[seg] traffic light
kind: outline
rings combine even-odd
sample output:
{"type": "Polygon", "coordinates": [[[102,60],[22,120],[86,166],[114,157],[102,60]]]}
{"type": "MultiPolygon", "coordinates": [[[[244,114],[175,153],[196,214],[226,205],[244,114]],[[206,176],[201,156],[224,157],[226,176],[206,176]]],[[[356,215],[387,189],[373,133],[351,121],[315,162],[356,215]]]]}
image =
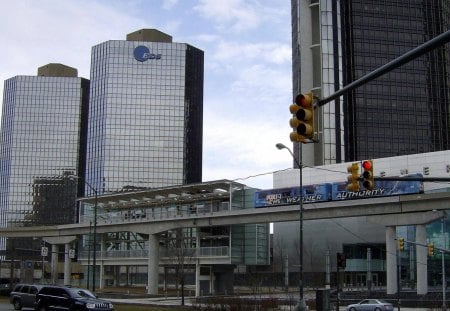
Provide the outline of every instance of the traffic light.
{"type": "Polygon", "coordinates": [[[314,96],[312,92],[309,92],[304,94],[300,94],[295,97],[295,101],[290,107],[290,111],[293,115],[293,117],[290,121],[290,125],[294,130],[290,135],[291,141],[296,142],[300,142],[305,143],[314,138],[314,96]]]}
{"type": "Polygon", "coordinates": [[[429,245],[428,243],[428,256],[430,256],[430,257],[434,255],[434,244],[430,243],[429,245]]]}
{"type": "Polygon", "coordinates": [[[398,249],[399,251],[403,251],[404,249],[404,238],[398,238],[398,249]]]}
{"type": "Polygon", "coordinates": [[[363,179],[362,184],[365,189],[369,190],[373,190],[374,188],[374,184],[373,165],[373,161],[371,160],[366,160],[362,162],[363,173],[362,174],[363,179]]]}
{"type": "Polygon", "coordinates": [[[351,165],[347,167],[348,174],[349,173],[351,174],[347,176],[348,181],[347,190],[351,192],[355,192],[359,191],[359,164],[357,163],[352,163],[351,165]]]}
{"type": "Polygon", "coordinates": [[[344,254],[342,253],[337,253],[337,267],[339,268],[343,268],[343,270],[346,266],[346,258],[344,254]]]}

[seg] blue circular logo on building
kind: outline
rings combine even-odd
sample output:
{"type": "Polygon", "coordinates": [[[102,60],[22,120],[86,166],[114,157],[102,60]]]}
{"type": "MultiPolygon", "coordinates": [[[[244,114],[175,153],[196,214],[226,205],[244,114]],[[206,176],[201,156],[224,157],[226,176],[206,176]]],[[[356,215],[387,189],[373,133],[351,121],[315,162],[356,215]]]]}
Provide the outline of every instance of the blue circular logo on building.
{"type": "Polygon", "coordinates": [[[135,59],[141,62],[143,62],[149,59],[150,51],[147,46],[139,46],[134,49],[134,55],[135,59]]]}
{"type": "Polygon", "coordinates": [[[161,54],[157,54],[151,53],[148,47],[144,46],[138,46],[134,49],[134,53],[133,53],[136,60],[142,62],[146,61],[149,59],[161,59],[161,54]]]}

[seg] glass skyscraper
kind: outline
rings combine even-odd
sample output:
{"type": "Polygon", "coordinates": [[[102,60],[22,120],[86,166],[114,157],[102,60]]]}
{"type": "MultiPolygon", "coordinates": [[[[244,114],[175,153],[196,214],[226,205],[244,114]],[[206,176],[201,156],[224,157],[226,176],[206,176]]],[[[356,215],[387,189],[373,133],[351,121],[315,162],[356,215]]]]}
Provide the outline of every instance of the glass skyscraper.
{"type": "MultiPolygon", "coordinates": [[[[89,96],[89,81],[77,76],[77,70],[61,64],[49,64],[39,68],[37,76],[16,76],[5,81],[4,89],[0,152],[0,223],[1,227],[65,224],[75,222],[77,215],[75,200],[77,196],[77,182],[71,175],[83,174],[85,165],[84,155],[86,130],[84,117],[87,111],[89,96]]],[[[30,245],[22,245],[16,240],[15,248],[30,248],[30,245]]],[[[5,250],[5,240],[1,239],[0,249],[5,250]]]]}
{"type": "MultiPolygon", "coordinates": [[[[318,118],[318,137],[321,143],[304,146],[306,163],[319,165],[332,163],[446,150],[450,148],[450,113],[450,45],[446,44],[344,95],[338,100],[329,103],[319,109],[318,118]]],[[[324,99],[346,85],[444,32],[450,28],[450,3],[446,0],[427,1],[415,0],[381,1],[352,0],[348,1],[316,0],[292,0],[293,93],[311,90],[324,99]]]]}
{"type": "MultiPolygon", "coordinates": [[[[88,137],[86,181],[99,193],[109,193],[118,191],[178,185],[201,181],[202,167],[203,64],[204,55],[202,51],[188,44],[172,42],[172,37],[154,29],[143,29],[128,35],[126,40],[112,40],[97,45],[92,48],[90,103],[88,137]]],[[[86,188],[87,193],[92,194],[92,189],[86,188]]]]}

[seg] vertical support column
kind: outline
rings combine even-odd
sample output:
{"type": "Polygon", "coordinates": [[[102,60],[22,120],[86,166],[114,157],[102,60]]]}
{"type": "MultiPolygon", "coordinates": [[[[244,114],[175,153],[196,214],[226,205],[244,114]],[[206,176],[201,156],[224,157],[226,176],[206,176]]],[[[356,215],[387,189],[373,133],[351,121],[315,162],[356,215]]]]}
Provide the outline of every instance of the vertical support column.
{"type": "Polygon", "coordinates": [[[69,256],[70,246],[71,246],[70,243],[66,243],[65,246],[65,251],[64,256],[65,254],[64,269],[64,285],[71,285],[71,260],[69,256]]]}
{"type": "Polygon", "coordinates": [[[195,285],[196,283],[195,292],[195,296],[198,297],[201,295],[200,282],[200,268],[201,266],[199,261],[200,249],[200,243],[201,243],[199,231],[200,231],[200,228],[197,228],[196,240],[196,252],[195,256],[197,257],[196,260],[196,270],[195,285]]]}
{"type": "Polygon", "coordinates": [[[396,262],[397,250],[395,238],[396,238],[396,228],[393,226],[387,226],[386,229],[386,276],[387,282],[386,287],[386,291],[388,295],[397,293],[397,275],[396,262]]]}
{"type": "Polygon", "coordinates": [[[99,274],[99,287],[100,289],[104,289],[104,259],[103,261],[104,249],[105,246],[104,241],[104,234],[101,234],[100,237],[100,255],[99,274]]]}
{"type": "Polygon", "coordinates": [[[52,244],[51,257],[51,278],[52,284],[57,284],[58,276],[58,250],[59,248],[57,244],[52,244]]]}
{"type": "Polygon", "coordinates": [[[428,290],[427,265],[427,256],[426,237],[426,230],[425,225],[416,225],[416,243],[418,244],[416,247],[416,258],[417,280],[417,295],[423,295],[427,294],[428,290]]]}
{"type": "Polygon", "coordinates": [[[149,237],[148,263],[148,271],[147,294],[158,295],[159,263],[159,243],[157,235],[150,234],[149,237]]]}
{"type": "Polygon", "coordinates": [[[195,296],[198,297],[201,295],[200,290],[200,266],[199,261],[200,260],[196,259],[196,268],[195,275],[196,273],[195,282],[195,296]]]}

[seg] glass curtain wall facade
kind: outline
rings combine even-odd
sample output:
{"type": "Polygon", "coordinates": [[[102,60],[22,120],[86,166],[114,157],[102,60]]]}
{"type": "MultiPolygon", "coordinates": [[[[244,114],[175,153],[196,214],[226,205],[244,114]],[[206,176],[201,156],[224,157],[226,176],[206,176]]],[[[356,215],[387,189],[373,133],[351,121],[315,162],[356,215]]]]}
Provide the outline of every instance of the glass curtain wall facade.
{"type": "MultiPolygon", "coordinates": [[[[322,98],[328,97],[342,87],[342,58],[339,1],[331,0],[291,0],[292,47],[293,97],[297,94],[312,90],[314,94],[322,98]]],[[[341,162],[344,158],[344,125],[343,105],[342,101],[338,100],[318,108],[315,114],[316,133],[319,143],[309,144],[303,144],[301,148],[296,142],[293,149],[295,155],[298,159],[300,150],[302,150],[303,162],[307,165],[320,165],[341,162]]]]}
{"type": "MultiPolygon", "coordinates": [[[[203,51],[184,43],[113,40],[105,42],[93,47],[91,65],[91,100],[89,120],[86,181],[101,193],[108,193],[130,189],[152,188],[184,184],[201,181],[202,167],[203,64],[203,51]]],[[[93,194],[92,189],[86,188],[87,193],[93,194]]]]}
{"type": "MultiPolygon", "coordinates": [[[[449,149],[450,55],[450,45],[446,44],[364,85],[319,109],[317,124],[319,143],[303,145],[303,160],[308,165],[316,165],[437,151],[449,149]]],[[[347,1],[314,0],[292,0],[293,94],[311,90],[323,98],[425,42],[448,30],[450,26],[450,4],[447,0],[427,1],[416,0],[376,1],[355,0],[347,1]]],[[[298,156],[299,148],[293,148],[298,156]]]]}
{"type": "MultiPolygon", "coordinates": [[[[3,103],[0,151],[0,225],[4,227],[63,224],[74,223],[77,218],[76,204],[77,190],[76,181],[70,177],[84,171],[84,152],[85,130],[79,125],[83,124],[88,102],[89,81],[80,77],[52,76],[17,76],[5,81],[3,103]]],[[[30,244],[24,241],[15,240],[14,248],[30,249],[30,244]]],[[[0,250],[6,250],[6,239],[1,239],[0,250]]]]}
{"type": "MultiPolygon", "coordinates": [[[[368,83],[344,96],[346,107],[346,157],[348,161],[369,158],[377,158],[437,151],[449,149],[450,117],[449,111],[450,99],[450,45],[446,44],[368,83]]],[[[412,0],[380,1],[353,0],[341,2],[344,44],[344,84],[348,84],[427,41],[450,29],[450,4],[447,0],[425,1],[412,0]]]]}

